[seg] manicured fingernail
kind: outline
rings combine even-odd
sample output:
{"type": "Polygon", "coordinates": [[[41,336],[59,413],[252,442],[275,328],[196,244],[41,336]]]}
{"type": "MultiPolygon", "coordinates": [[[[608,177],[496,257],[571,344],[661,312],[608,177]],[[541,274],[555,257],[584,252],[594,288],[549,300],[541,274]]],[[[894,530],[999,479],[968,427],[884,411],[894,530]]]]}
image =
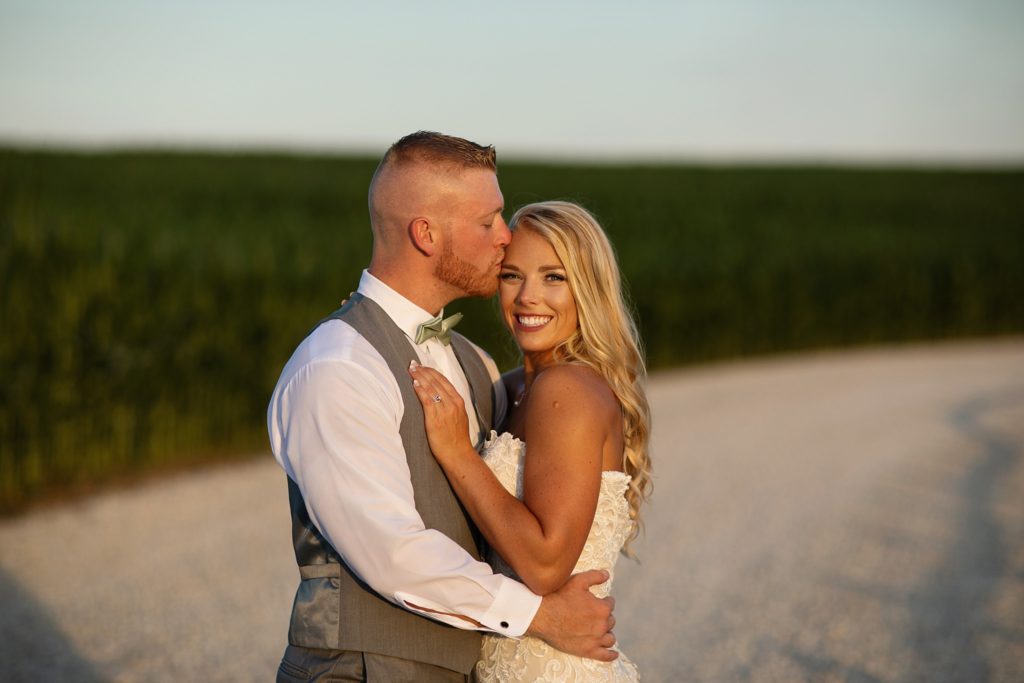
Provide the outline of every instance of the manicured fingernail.
{"type": "Polygon", "coordinates": [[[418,387],[419,385],[420,387],[420,382],[416,379],[414,379],[413,384],[418,387]]]}
{"type": "Polygon", "coordinates": [[[414,359],[410,361],[409,367],[410,371],[414,372],[418,369],[419,365],[419,363],[414,359]]]}

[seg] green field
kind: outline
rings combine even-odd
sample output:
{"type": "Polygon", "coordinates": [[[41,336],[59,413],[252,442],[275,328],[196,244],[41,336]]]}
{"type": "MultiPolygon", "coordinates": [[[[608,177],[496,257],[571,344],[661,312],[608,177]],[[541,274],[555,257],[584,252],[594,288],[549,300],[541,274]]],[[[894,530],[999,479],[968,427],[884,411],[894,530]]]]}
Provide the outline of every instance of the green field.
{"type": "MultiPolygon", "coordinates": [[[[364,197],[375,160],[331,157],[165,153],[79,154],[6,150],[0,158],[0,509],[14,509],[42,495],[180,463],[266,450],[265,407],[278,372],[304,333],[354,288],[371,248],[364,197]]],[[[1024,330],[1024,171],[535,165],[503,163],[500,178],[509,210],[535,199],[565,198],[580,201],[598,214],[618,248],[653,368],[803,348],[1011,333],[1024,330]]],[[[506,368],[516,360],[488,301],[454,305],[468,314],[460,329],[487,346],[506,368]]]]}

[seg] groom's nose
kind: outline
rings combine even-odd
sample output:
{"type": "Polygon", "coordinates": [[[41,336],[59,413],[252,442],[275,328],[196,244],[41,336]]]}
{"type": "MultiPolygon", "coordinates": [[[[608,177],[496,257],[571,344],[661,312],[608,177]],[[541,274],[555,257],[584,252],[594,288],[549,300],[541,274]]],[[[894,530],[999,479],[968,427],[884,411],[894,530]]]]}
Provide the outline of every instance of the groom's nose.
{"type": "Polygon", "coordinates": [[[495,245],[503,248],[507,247],[511,240],[511,232],[503,217],[499,213],[495,226],[496,230],[495,245]]]}

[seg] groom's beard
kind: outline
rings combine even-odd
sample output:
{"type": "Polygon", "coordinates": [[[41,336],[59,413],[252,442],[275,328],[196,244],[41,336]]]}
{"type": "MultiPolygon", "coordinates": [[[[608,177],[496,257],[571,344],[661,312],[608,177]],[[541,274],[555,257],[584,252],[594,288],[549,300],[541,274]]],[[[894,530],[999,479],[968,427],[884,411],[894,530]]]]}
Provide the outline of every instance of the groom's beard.
{"type": "Polygon", "coordinates": [[[498,286],[498,280],[497,275],[491,275],[487,272],[482,272],[469,262],[457,257],[454,253],[450,241],[446,241],[434,273],[437,278],[463,292],[465,296],[490,297],[496,293],[498,286]]]}

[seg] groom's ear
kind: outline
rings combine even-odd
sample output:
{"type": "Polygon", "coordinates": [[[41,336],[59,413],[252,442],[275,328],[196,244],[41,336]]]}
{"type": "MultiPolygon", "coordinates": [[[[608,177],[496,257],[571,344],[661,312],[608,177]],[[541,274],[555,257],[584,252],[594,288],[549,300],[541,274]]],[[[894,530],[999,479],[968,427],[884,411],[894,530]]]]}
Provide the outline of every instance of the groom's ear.
{"type": "Polygon", "coordinates": [[[439,231],[428,218],[421,217],[415,219],[410,223],[409,228],[410,237],[417,250],[427,256],[433,256],[439,246],[438,241],[439,236],[439,231]]]}

